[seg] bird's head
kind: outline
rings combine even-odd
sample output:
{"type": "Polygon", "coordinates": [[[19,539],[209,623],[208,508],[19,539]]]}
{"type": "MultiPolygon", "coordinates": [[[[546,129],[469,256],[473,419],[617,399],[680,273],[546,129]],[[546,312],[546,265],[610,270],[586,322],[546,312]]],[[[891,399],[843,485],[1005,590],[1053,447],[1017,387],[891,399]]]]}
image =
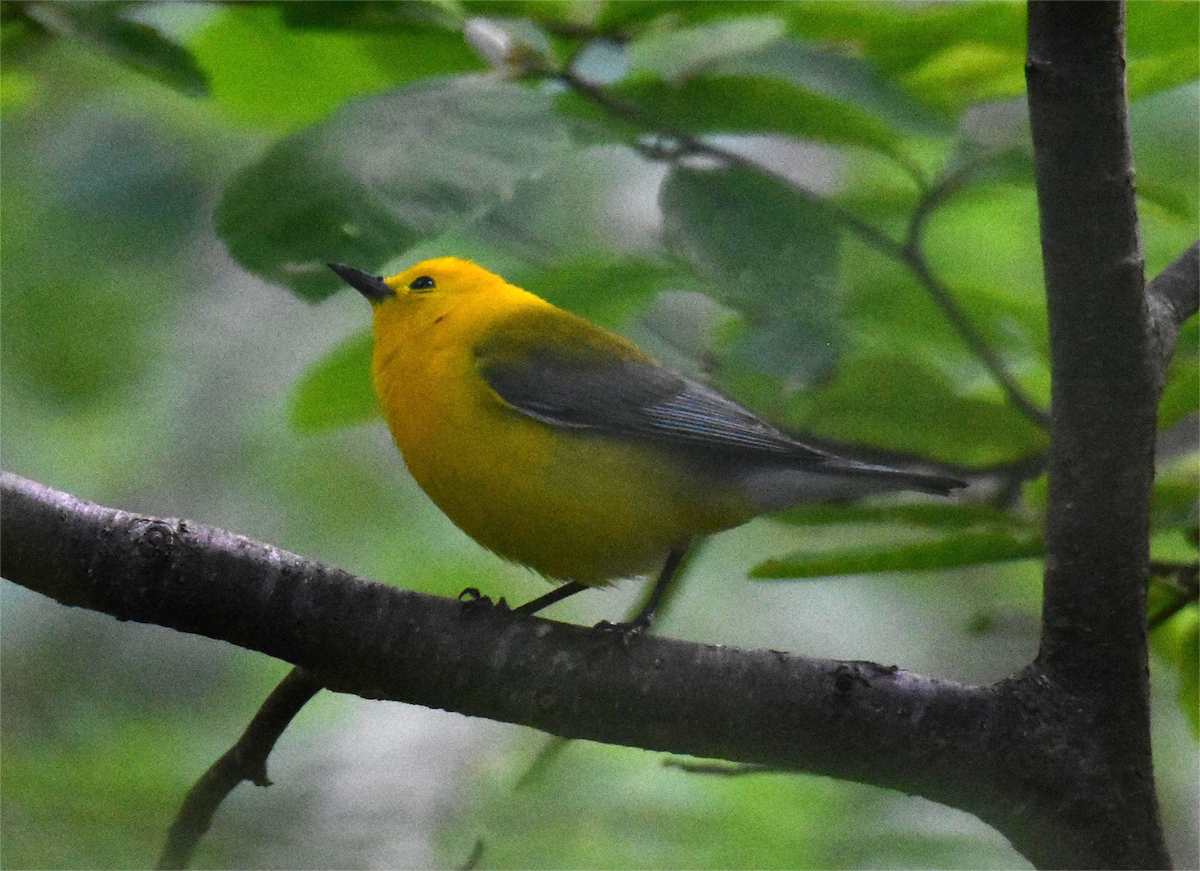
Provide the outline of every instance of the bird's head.
{"type": "Polygon", "coordinates": [[[402,325],[411,328],[438,321],[453,309],[468,306],[473,310],[483,309],[503,297],[506,289],[516,290],[501,278],[473,262],[453,257],[444,257],[423,261],[395,275],[386,278],[373,275],[353,267],[332,263],[328,264],[333,271],[370,301],[374,310],[377,328],[391,324],[402,325]]]}

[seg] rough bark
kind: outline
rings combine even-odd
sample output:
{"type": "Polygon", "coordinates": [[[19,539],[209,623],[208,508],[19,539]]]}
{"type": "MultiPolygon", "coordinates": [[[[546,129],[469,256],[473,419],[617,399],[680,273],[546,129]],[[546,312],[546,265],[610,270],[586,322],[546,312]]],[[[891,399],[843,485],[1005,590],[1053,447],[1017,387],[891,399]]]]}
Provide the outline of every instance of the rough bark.
{"type": "Polygon", "coordinates": [[[1159,368],[1152,344],[1138,230],[1124,72],[1124,6],[1114,2],[1032,2],[1029,7],[1028,84],[1049,317],[1052,370],[1051,444],[1042,643],[1032,674],[1071,703],[1062,712],[1091,746],[1074,780],[1050,810],[1063,820],[1063,851],[1050,858],[1064,865],[1102,864],[1109,867],[1161,867],[1169,863],[1160,829],[1151,762],[1145,591],[1149,572],[1149,525],[1159,368]]]}
{"type": "Polygon", "coordinates": [[[993,690],[934,680],[874,663],[806,659],[775,651],[751,651],[644,636],[627,645],[601,631],[520,615],[483,602],[463,603],[377,584],[229,532],[185,521],[143,517],[94,505],[4,472],[0,524],[0,574],[60,602],[223,640],[301,665],[330,689],[528,725],[565,736],[809,771],[926,794],[955,805],[970,801],[956,794],[962,771],[972,769],[989,784],[1004,772],[985,773],[986,728],[993,690]]]}

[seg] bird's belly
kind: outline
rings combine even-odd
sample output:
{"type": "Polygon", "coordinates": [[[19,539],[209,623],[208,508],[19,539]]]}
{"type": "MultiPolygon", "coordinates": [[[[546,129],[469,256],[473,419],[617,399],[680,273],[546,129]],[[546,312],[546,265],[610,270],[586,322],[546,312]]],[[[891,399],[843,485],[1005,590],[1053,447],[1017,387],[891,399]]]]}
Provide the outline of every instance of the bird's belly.
{"type": "Polygon", "coordinates": [[[562,429],[530,419],[484,395],[473,403],[432,403],[411,412],[422,416],[419,426],[411,414],[390,415],[394,435],[412,475],[428,495],[453,522],[484,547],[552,578],[595,584],[657,570],[668,552],[694,536],[738,525],[757,512],[736,485],[685,464],[682,458],[648,445],[615,439],[595,431],[562,429]]]}

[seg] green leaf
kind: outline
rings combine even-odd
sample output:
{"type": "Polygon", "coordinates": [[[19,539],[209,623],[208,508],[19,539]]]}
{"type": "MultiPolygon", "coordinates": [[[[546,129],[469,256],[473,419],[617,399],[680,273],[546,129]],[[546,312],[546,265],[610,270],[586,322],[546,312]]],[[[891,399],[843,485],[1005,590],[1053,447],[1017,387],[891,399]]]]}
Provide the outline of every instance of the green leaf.
{"type": "MultiPolygon", "coordinates": [[[[1025,6],[1017,3],[947,3],[931,4],[810,2],[783,5],[777,14],[785,16],[792,33],[850,47],[876,64],[882,75],[898,83],[930,105],[951,114],[980,101],[1024,94],[1025,6]]],[[[1194,4],[1182,2],[1130,3],[1127,15],[1128,73],[1131,96],[1136,97],[1196,78],[1199,36],[1194,4]]]]}
{"type": "Polygon", "coordinates": [[[968,465],[997,463],[1035,454],[1046,448],[1046,434],[1011,408],[1001,395],[965,395],[948,374],[908,351],[901,349],[856,348],[845,354],[832,379],[818,390],[794,395],[786,423],[830,438],[881,446],[968,465]]]}
{"type": "Polygon", "coordinates": [[[581,24],[581,4],[576,0],[458,0],[458,5],[466,12],[483,16],[518,18],[528,18],[547,23],[581,24]]]}
{"type": "Polygon", "coordinates": [[[828,371],[837,355],[839,343],[836,295],[839,233],[821,205],[762,173],[743,167],[704,171],[675,166],[662,185],[660,200],[668,242],[707,276],[706,293],[741,313],[746,330],[728,350],[727,360],[793,383],[810,383],[828,371]]]}
{"type": "Polygon", "coordinates": [[[519,180],[541,169],[568,150],[567,135],[550,114],[550,98],[545,92],[483,77],[468,76],[423,82],[348,104],[330,119],[287,138],[233,180],[217,209],[217,230],[237,260],[249,270],[315,301],[338,289],[340,283],[324,265],[326,261],[346,262],[370,272],[420,241],[475,218],[512,194],[519,180]]]}
{"type": "Polygon", "coordinates": [[[1023,94],[1026,17],[1025,4],[992,2],[923,4],[818,2],[788,5],[787,17],[793,33],[830,43],[852,45],[855,51],[873,62],[880,74],[948,117],[956,116],[965,108],[978,102],[1023,94]]]}
{"type": "MultiPolygon", "coordinates": [[[[0,358],[9,384],[24,384],[44,401],[54,403],[61,410],[76,406],[107,407],[136,392],[158,369],[162,338],[157,329],[161,318],[169,317],[177,291],[171,277],[128,258],[118,267],[99,258],[85,263],[64,258],[49,240],[70,245],[69,222],[57,216],[48,221],[46,240],[7,249],[4,305],[0,309],[0,326],[6,339],[0,345],[0,358]],[[87,328],[71,329],[62,310],[63,293],[70,295],[72,316],[87,328]],[[154,305],[147,307],[146,288],[154,287],[154,305]]],[[[94,225],[75,232],[95,233],[94,225]]],[[[163,251],[147,240],[150,250],[163,251]]]]}
{"type": "Polygon", "coordinates": [[[1175,2],[1164,0],[1164,2],[1128,4],[1126,16],[1127,57],[1128,96],[1132,100],[1194,80],[1200,75],[1200,22],[1194,2],[1175,2]]]}
{"type": "Polygon", "coordinates": [[[1020,96],[1025,92],[1024,64],[1025,53],[1023,48],[1003,47],[962,42],[951,46],[930,57],[920,66],[900,78],[901,85],[926,103],[951,115],[977,103],[1020,96]]]}
{"type": "MultiPolygon", "coordinates": [[[[1033,165],[1033,150],[1026,131],[1021,133],[1022,144],[996,151],[991,156],[975,156],[981,167],[971,174],[971,186],[978,187],[987,184],[994,185],[1004,181],[1014,185],[1033,185],[1036,178],[1036,169],[1033,165]]],[[[1171,182],[1162,181],[1139,167],[1136,191],[1142,203],[1150,203],[1180,221],[1187,221],[1192,215],[1192,206],[1188,199],[1188,194],[1171,182]]],[[[1021,126],[1028,126],[1027,115],[1021,126]]]]}
{"type": "Polygon", "coordinates": [[[1,70],[0,75],[0,113],[13,112],[28,103],[34,95],[37,87],[36,80],[28,74],[14,70],[1,70]]]}
{"type": "MultiPolygon", "coordinates": [[[[793,3],[782,6],[794,34],[833,43],[852,46],[857,52],[873,61],[885,76],[896,79],[966,45],[973,45],[1016,56],[1024,55],[1026,36],[1026,16],[1024,4],[995,2],[919,4],[889,3],[846,3],[838,0],[823,2],[793,3]]],[[[1024,67],[1022,59],[1017,65],[1018,71],[1024,67]]]]}
{"type": "MultiPolygon", "coordinates": [[[[1049,357],[1042,273],[1036,235],[1026,231],[1037,222],[1036,195],[1031,185],[973,184],[955,194],[927,220],[923,249],[934,273],[947,285],[958,305],[1031,399],[1042,406],[1049,404],[1049,357]]],[[[854,241],[847,243],[843,272],[849,290],[846,311],[851,333],[867,352],[919,358],[918,365],[930,367],[956,395],[1002,405],[1006,400],[993,378],[945,318],[928,291],[904,266],[854,241]]],[[[881,226],[896,226],[893,235],[902,235],[912,205],[901,200],[873,199],[864,188],[865,199],[854,203],[855,211],[881,226]]],[[[1007,159],[986,165],[985,177],[1020,175],[1023,161],[1007,159]]],[[[965,432],[968,443],[1007,434],[979,431],[973,436],[965,432]]]]}
{"type": "Polygon", "coordinates": [[[630,139],[649,131],[691,133],[779,133],[837,145],[871,148],[900,162],[912,175],[918,175],[901,132],[925,135],[947,135],[951,129],[923,106],[877,74],[867,62],[789,39],[766,38],[769,30],[761,18],[724,21],[696,28],[708,37],[713,29],[761,31],[760,48],[751,40],[733,40],[731,46],[701,44],[693,55],[682,52],[662,60],[659,68],[645,58],[631,57],[633,75],[609,89],[614,98],[626,102],[633,120],[619,118],[569,93],[560,100],[562,111],[602,123],[613,136],[630,139]]]}
{"type": "Polygon", "coordinates": [[[768,560],[755,567],[749,575],[754,578],[771,579],[810,578],[837,575],[898,571],[937,570],[1019,559],[1041,558],[1045,552],[1045,543],[1039,530],[1032,526],[1021,528],[972,528],[949,532],[935,540],[910,543],[854,546],[825,551],[799,551],[781,558],[768,560]]]}
{"type": "Polygon", "coordinates": [[[1196,474],[1196,460],[1194,455],[1180,457],[1157,471],[1152,490],[1152,524],[1155,531],[1174,529],[1193,530],[1197,528],[1198,516],[1197,504],[1200,492],[1196,474]]]}
{"type": "Polygon", "coordinates": [[[904,526],[937,529],[959,529],[981,525],[1028,527],[1028,520],[984,504],[970,503],[959,504],[935,502],[901,503],[876,503],[857,501],[844,503],[815,504],[797,507],[771,515],[773,519],[800,526],[843,524],[899,524],[904,526]]]}
{"type": "Polygon", "coordinates": [[[667,81],[677,81],[721,59],[760,50],[782,38],[785,33],[784,23],[776,17],[744,17],[715,21],[697,26],[677,29],[653,31],[632,41],[628,47],[628,62],[632,71],[649,73],[667,81]]]}
{"type": "Polygon", "coordinates": [[[1158,429],[1162,430],[1175,425],[1190,414],[1194,414],[1200,410],[1200,356],[1189,355],[1172,361],[1166,373],[1166,384],[1163,389],[1163,397],[1158,404],[1158,429]]]}
{"type": "Polygon", "coordinates": [[[569,260],[530,275],[525,284],[526,289],[563,308],[602,324],[618,325],[642,308],[646,300],[665,286],[680,272],[677,268],[636,257],[617,259],[597,255],[590,258],[569,260]]]}
{"type": "Polygon", "coordinates": [[[1136,99],[1172,88],[1180,84],[1194,81],[1200,73],[1200,59],[1194,46],[1179,49],[1172,54],[1158,56],[1132,61],[1128,68],[1129,96],[1131,100],[1136,99]]]}
{"type": "Polygon", "coordinates": [[[1188,201],[1188,194],[1175,184],[1158,179],[1143,172],[1138,172],[1138,197],[1143,202],[1155,205],[1171,216],[1181,221],[1188,221],[1192,214],[1192,205],[1188,201]]]}
{"type": "Polygon", "coordinates": [[[464,16],[458,3],[453,0],[442,2],[429,2],[425,0],[339,0],[335,2],[321,1],[281,4],[283,20],[288,27],[296,28],[371,30],[390,30],[415,24],[455,28],[461,27],[464,16]]]}
{"type": "Polygon", "coordinates": [[[1180,333],[1166,376],[1165,383],[1158,407],[1158,426],[1160,430],[1169,429],[1200,410],[1200,353],[1197,348],[1198,321],[1194,316],[1184,326],[1180,333]]]}
{"type": "Polygon", "coordinates": [[[121,17],[126,4],[57,2],[53,3],[28,3],[24,5],[24,13],[50,31],[62,37],[85,44],[92,49],[187,96],[202,97],[208,94],[207,77],[189,51],[147,24],[121,17]]]}
{"type": "Polygon", "coordinates": [[[948,135],[953,131],[945,122],[894,84],[882,77],[869,61],[792,39],[783,39],[756,53],[726,60],[718,65],[712,72],[729,75],[767,76],[837,100],[866,112],[896,129],[917,134],[948,135]]]}
{"type": "Polygon", "coordinates": [[[772,0],[699,0],[682,4],[677,0],[607,0],[603,10],[596,19],[596,26],[602,30],[619,30],[646,23],[663,15],[672,22],[679,20],[690,23],[700,23],[715,18],[729,18],[774,12],[780,4],[772,0]]]}
{"type": "Polygon", "coordinates": [[[373,332],[369,329],[338,345],[307,370],[295,387],[290,402],[289,422],[294,429],[304,432],[316,432],[365,423],[380,417],[381,413],[371,382],[370,370],[373,345],[373,332]]]}
{"type": "Polygon", "coordinates": [[[286,132],[324,118],[350,98],[379,91],[406,82],[443,74],[481,70],[485,67],[458,32],[412,20],[410,3],[394,25],[385,29],[293,27],[284,22],[305,9],[312,15],[324,9],[335,16],[344,4],[300,4],[250,3],[225,5],[207,28],[191,40],[192,49],[209,76],[214,106],[236,121],[286,132]]]}
{"type": "MultiPolygon", "coordinates": [[[[528,264],[530,275],[572,261],[582,261],[594,258],[611,262],[624,256],[642,259],[659,254],[658,219],[651,196],[658,191],[637,191],[637,199],[630,201],[625,193],[632,185],[645,186],[648,172],[646,161],[629,149],[612,145],[574,150],[543,173],[519,181],[511,197],[500,202],[466,230],[470,235],[483,243],[515,255],[528,264]],[[620,198],[614,208],[614,196],[620,198]]],[[[517,280],[507,273],[500,273],[510,280],[517,280]]]]}
{"type": "Polygon", "coordinates": [[[786,81],[760,76],[727,76],[711,74],[696,74],[677,87],[657,79],[641,79],[625,83],[614,89],[617,94],[633,101],[641,115],[664,132],[705,133],[779,133],[836,145],[851,145],[874,149],[902,161],[908,160],[901,147],[902,139],[897,133],[864,112],[848,104],[798,87],[786,81]]]}
{"type": "Polygon", "coordinates": [[[924,178],[912,154],[914,143],[906,134],[945,135],[951,132],[942,122],[892,84],[875,74],[868,64],[789,40],[782,40],[761,51],[724,59],[673,82],[642,72],[608,88],[611,99],[627,108],[624,112],[599,107],[574,91],[564,92],[557,103],[561,112],[581,121],[577,135],[597,141],[631,141],[648,132],[701,135],[710,133],[781,134],[834,145],[871,149],[896,161],[912,178],[924,178]]]}

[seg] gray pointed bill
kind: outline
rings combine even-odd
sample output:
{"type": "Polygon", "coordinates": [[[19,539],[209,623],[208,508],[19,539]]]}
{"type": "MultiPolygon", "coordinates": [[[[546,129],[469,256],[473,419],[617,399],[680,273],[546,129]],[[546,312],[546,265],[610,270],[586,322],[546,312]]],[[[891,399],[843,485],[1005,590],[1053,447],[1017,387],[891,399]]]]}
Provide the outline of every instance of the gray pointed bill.
{"type": "Polygon", "coordinates": [[[354,267],[335,263],[325,264],[348,284],[373,302],[383,301],[395,295],[395,291],[387,285],[382,277],[370,274],[354,267]]]}

